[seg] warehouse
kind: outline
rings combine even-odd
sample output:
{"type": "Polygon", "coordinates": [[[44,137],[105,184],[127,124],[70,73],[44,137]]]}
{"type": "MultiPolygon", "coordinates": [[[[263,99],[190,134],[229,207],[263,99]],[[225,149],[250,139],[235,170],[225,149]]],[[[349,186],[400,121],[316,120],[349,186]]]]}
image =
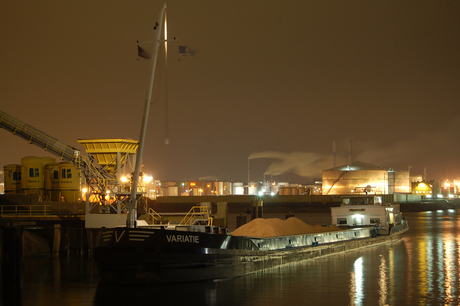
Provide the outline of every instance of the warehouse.
{"type": "Polygon", "coordinates": [[[327,170],[323,170],[322,175],[322,185],[323,195],[336,195],[359,194],[385,194],[406,193],[410,192],[409,170],[399,171],[393,169],[360,162],[354,162],[353,164],[340,166],[335,167],[327,170]]]}

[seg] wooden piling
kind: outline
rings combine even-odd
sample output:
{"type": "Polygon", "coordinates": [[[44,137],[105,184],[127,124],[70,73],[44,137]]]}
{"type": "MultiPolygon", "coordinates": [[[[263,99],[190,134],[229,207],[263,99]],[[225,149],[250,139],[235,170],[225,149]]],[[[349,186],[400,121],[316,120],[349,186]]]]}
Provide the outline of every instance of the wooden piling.
{"type": "Polygon", "coordinates": [[[54,227],[54,233],[53,248],[53,252],[52,250],[53,256],[58,256],[60,251],[61,232],[61,228],[60,224],[55,224],[54,227]]]}

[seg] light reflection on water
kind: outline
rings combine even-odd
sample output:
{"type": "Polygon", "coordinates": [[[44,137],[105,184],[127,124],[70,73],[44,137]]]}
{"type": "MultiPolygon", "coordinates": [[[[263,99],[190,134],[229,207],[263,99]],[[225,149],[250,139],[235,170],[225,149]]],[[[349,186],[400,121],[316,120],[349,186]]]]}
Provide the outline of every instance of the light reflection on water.
{"type": "Polygon", "coordinates": [[[379,304],[380,306],[387,305],[388,288],[387,281],[388,283],[387,270],[387,264],[385,258],[382,256],[380,259],[381,263],[379,267],[379,281],[378,279],[379,285],[379,296],[380,294],[379,300],[379,304]]]}
{"type": "MultiPolygon", "coordinates": [[[[162,305],[166,304],[173,305],[181,303],[207,305],[283,305],[287,304],[336,305],[458,305],[460,290],[460,235],[460,211],[444,211],[440,212],[405,213],[411,228],[401,241],[329,256],[270,270],[266,272],[215,282],[200,282],[189,284],[142,286],[117,286],[98,283],[98,276],[92,261],[84,258],[37,259],[27,262],[25,267],[22,305],[125,305],[145,303],[162,305]]],[[[301,220],[309,219],[316,220],[320,223],[330,222],[329,214],[296,214],[301,220]]],[[[277,217],[284,218],[280,213],[277,217]]]]}
{"type": "Polygon", "coordinates": [[[360,305],[362,304],[363,294],[363,260],[361,256],[360,258],[356,259],[353,266],[353,270],[354,271],[350,272],[351,276],[350,285],[350,304],[355,305],[360,305]]]}

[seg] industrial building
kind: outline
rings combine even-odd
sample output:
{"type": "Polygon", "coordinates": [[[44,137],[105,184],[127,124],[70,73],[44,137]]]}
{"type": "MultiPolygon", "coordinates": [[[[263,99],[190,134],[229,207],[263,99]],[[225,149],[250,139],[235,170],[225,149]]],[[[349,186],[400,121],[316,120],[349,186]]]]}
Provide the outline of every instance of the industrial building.
{"type": "Polygon", "coordinates": [[[310,185],[282,182],[265,181],[261,182],[241,182],[215,181],[189,180],[183,181],[163,181],[157,180],[154,184],[155,190],[147,190],[149,197],[164,196],[211,196],[234,195],[294,195],[321,195],[321,184],[308,184],[310,185]]]}
{"type": "Polygon", "coordinates": [[[437,186],[440,190],[439,184],[435,184],[434,182],[416,181],[418,182],[412,182],[412,194],[418,194],[424,197],[431,197],[435,194],[440,194],[439,190],[437,192],[436,188],[437,186]]]}
{"type": "Polygon", "coordinates": [[[322,189],[323,195],[338,195],[361,194],[391,194],[404,193],[406,194],[411,192],[411,187],[408,170],[398,171],[393,169],[360,162],[354,162],[353,164],[338,166],[327,170],[323,170],[322,179],[322,189]]]}

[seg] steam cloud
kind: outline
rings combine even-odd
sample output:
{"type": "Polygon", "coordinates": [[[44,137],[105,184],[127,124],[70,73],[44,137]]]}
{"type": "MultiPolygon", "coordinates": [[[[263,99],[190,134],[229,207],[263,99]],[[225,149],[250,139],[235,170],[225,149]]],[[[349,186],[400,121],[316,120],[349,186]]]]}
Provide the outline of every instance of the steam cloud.
{"type": "Polygon", "coordinates": [[[277,159],[280,161],[273,162],[265,171],[264,175],[281,175],[287,173],[294,173],[303,177],[316,177],[321,176],[322,170],[332,168],[332,159],[330,155],[322,155],[321,153],[313,152],[299,152],[285,153],[273,151],[265,151],[267,152],[254,153],[249,156],[248,159],[257,159],[264,158],[277,159]]]}
{"type": "MultiPolygon", "coordinates": [[[[422,173],[423,167],[429,167],[430,172],[445,177],[458,175],[454,167],[460,167],[457,156],[460,149],[460,145],[452,139],[452,131],[460,131],[460,116],[448,122],[442,127],[410,132],[405,139],[391,142],[379,140],[374,141],[364,140],[355,140],[352,155],[352,161],[358,161],[392,168],[396,170],[406,170],[409,165],[413,166],[413,172],[422,173]]],[[[321,177],[322,171],[332,168],[333,160],[332,154],[324,154],[316,152],[299,152],[285,153],[274,151],[252,153],[247,159],[259,159],[263,158],[276,159],[266,170],[264,175],[280,175],[288,173],[294,173],[303,177],[321,177]]],[[[337,166],[348,164],[347,156],[343,156],[337,155],[337,166]]]]}

